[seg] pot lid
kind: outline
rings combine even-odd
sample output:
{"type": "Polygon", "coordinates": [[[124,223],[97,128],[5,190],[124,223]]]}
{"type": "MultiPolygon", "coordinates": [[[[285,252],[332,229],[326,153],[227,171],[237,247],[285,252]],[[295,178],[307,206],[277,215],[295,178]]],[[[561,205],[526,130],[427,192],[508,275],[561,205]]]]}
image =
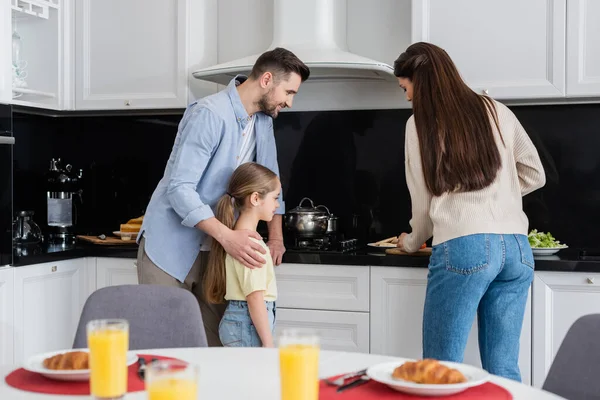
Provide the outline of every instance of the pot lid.
{"type": "Polygon", "coordinates": [[[304,197],[300,202],[298,206],[291,210],[286,213],[290,214],[294,214],[313,215],[328,215],[327,212],[320,210],[314,206],[314,205],[313,201],[309,198],[304,197]],[[310,207],[304,207],[302,206],[305,201],[311,202],[310,203],[310,207]]]}

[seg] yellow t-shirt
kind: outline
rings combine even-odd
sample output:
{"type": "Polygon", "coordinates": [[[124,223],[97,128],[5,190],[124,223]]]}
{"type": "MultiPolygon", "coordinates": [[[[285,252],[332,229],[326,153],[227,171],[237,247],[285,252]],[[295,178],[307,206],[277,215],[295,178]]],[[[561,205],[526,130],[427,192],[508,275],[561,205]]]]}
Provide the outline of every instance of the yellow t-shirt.
{"type": "Polygon", "coordinates": [[[246,301],[246,296],[255,291],[262,290],[264,294],[265,301],[275,301],[277,297],[277,289],[273,261],[269,250],[265,243],[261,240],[251,239],[256,241],[265,248],[267,254],[260,254],[265,260],[265,264],[260,268],[251,269],[246,267],[227,253],[225,264],[226,266],[226,291],[225,300],[233,300],[246,301]]]}

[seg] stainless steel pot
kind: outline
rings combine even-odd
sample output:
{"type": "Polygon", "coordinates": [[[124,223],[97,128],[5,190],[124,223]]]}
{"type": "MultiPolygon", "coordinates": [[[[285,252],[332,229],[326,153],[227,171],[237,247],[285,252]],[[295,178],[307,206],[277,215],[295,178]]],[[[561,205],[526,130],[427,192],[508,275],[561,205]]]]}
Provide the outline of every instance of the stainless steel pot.
{"type": "Polygon", "coordinates": [[[329,212],[318,209],[310,198],[303,198],[297,207],[289,211],[285,214],[284,219],[286,229],[298,237],[312,237],[325,235],[327,231],[329,219],[329,212]],[[305,201],[310,201],[310,207],[304,207],[302,206],[305,201]]]}

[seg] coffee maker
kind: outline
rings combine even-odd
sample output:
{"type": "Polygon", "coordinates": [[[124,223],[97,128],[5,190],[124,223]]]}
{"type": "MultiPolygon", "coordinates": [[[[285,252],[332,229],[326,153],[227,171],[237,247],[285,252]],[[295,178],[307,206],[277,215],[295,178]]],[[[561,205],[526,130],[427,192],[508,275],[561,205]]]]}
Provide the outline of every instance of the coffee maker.
{"type": "Polygon", "coordinates": [[[78,173],[74,172],[72,166],[68,163],[63,169],[60,157],[57,159],[52,159],[50,163],[50,169],[46,177],[47,209],[48,242],[53,243],[67,244],[75,242],[76,237],[75,226],[76,228],[79,207],[82,203],[82,170],[80,169],[78,173]]]}

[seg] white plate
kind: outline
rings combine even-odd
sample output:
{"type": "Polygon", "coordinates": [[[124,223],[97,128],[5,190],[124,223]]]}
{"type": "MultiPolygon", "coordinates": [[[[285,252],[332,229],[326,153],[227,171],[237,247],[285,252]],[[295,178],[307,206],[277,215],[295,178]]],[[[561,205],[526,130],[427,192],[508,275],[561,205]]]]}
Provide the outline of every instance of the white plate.
{"type": "MultiPolygon", "coordinates": [[[[43,366],[43,361],[47,358],[51,357],[55,355],[75,351],[80,351],[89,352],[89,349],[85,348],[86,349],[70,349],[51,352],[35,355],[30,357],[23,366],[24,369],[31,372],[38,373],[48,378],[57,380],[70,381],[85,381],[89,380],[89,369],[75,370],[52,370],[48,369],[43,366]]],[[[127,359],[127,365],[130,366],[138,361],[138,356],[133,352],[128,352],[127,359]]]]}
{"type": "Polygon", "coordinates": [[[138,236],[139,232],[126,232],[114,231],[112,232],[115,236],[120,237],[124,235],[127,236],[131,236],[131,239],[129,240],[136,240],[137,236],[138,236]]]}
{"type": "Polygon", "coordinates": [[[392,374],[395,368],[407,361],[416,361],[414,360],[400,358],[396,361],[380,364],[370,367],[367,371],[367,375],[373,380],[384,384],[397,391],[416,395],[433,397],[449,395],[459,393],[471,387],[478,386],[487,382],[490,376],[488,372],[476,367],[464,364],[448,362],[439,362],[442,364],[460,371],[467,378],[467,382],[456,384],[421,384],[392,378],[392,374]]]}
{"type": "Polygon", "coordinates": [[[368,246],[376,248],[393,248],[397,247],[397,245],[393,243],[385,243],[381,244],[369,243],[368,246]]]}
{"type": "Polygon", "coordinates": [[[534,255],[551,255],[555,254],[559,251],[568,248],[568,246],[563,246],[565,247],[549,248],[532,248],[532,251],[534,255]]]}

